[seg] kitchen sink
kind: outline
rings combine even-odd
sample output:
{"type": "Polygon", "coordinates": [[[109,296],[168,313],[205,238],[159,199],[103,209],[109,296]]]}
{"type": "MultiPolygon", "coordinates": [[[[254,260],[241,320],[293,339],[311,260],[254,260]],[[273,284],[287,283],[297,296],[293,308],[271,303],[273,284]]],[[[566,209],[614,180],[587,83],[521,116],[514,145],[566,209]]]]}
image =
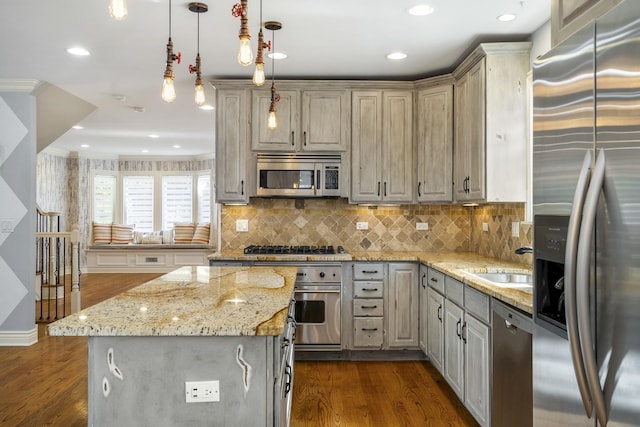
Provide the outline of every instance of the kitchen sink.
{"type": "Polygon", "coordinates": [[[527,273],[473,273],[469,272],[470,275],[486,280],[499,287],[522,289],[526,290],[533,288],[533,282],[532,275],[527,273]]]}

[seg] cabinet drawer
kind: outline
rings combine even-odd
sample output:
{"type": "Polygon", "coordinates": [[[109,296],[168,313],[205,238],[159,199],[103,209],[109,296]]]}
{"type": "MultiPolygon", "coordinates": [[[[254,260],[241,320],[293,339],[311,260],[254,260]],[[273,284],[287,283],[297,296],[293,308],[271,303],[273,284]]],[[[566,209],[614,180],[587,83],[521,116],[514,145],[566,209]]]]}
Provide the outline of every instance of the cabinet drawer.
{"type": "Polygon", "coordinates": [[[353,276],[354,280],[383,280],[384,276],[384,271],[382,263],[357,263],[353,265],[353,276]]]}
{"type": "Polygon", "coordinates": [[[445,296],[457,304],[462,307],[464,304],[464,284],[448,276],[445,276],[445,296]]]}
{"type": "Polygon", "coordinates": [[[479,319],[487,324],[490,324],[490,298],[489,296],[470,287],[466,286],[464,290],[464,301],[465,309],[479,319]]]}
{"type": "Polygon", "coordinates": [[[353,341],[354,347],[375,347],[377,348],[382,347],[383,341],[383,318],[354,318],[354,334],[353,341]]]}
{"type": "Polygon", "coordinates": [[[380,317],[383,316],[383,299],[354,299],[353,304],[353,316],[376,316],[380,317]]]}
{"type": "Polygon", "coordinates": [[[444,294],[444,290],[445,276],[444,274],[438,271],[429,268],[427,277],[429,286],[436,290],[442,294],[444,294]]]}
{"type": "Polygon", "coordinates": [[[379,281],[355,281],[354,284],[354,297],[359,298],[383,298],[383,282],[379,281]]]}

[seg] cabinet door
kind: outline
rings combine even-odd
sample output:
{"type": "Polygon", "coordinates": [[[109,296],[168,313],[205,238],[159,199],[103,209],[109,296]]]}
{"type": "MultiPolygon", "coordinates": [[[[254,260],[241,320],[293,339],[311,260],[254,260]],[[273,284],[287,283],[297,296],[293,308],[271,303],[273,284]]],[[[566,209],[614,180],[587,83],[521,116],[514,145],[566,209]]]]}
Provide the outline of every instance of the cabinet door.
{"type": "Polygon", "coordinates": [[[215,173],[216,185],[216,202],[236,202],[247,203],[249,199],[246,163],[249,155],[247,148],[247,131],[248,127],[247,94],[245,90],[217,90],[216,96],[217,100],[216,127],[216,169],[215,173]]]}
{"type": "Polygon", "coordinates": [[[419,268],[419,311],[418,316],[419,322],[419,346],[425,355],[427,355],[428,325],[428,298],[427,294],[428,282],[427,284],[428,276],[428,267],[421,264],[419,268]]]}
{"type": "Polygon", "coordinates": [[[551,37],[552,45],[554,46],[567,37],[586,25],[586,24],[602,15],[623,0],[556,0],[552,2],[551,15],[551,37]]]}
{"type": "Polygon", "coordinates": [[[413,143],[412,128],[413,124],[412,91],[386,91],[383,95],[383,130],[382,153],[382,200],[389,202],[411,202],[413,193],[413,182],[414,170],[412,166],[413,162],[413,143]]]}
{"type": "Polygon", "coordinates": [[[350,201],[355,202],[375,202],[381,200],[381,153],[382,131],[382,93],[378,91],[354,91],[352,95],[352,149],[351,188],[350,201]]]}
{"type": "Polygon", "coordinates": [[[349,117],[347,92],[342,90],[334,91],[305,91],[302,95],[302,150],[311,151],[344,151],[347,145],[349,117]]]}
{"type": "Polygon", "coordinates": [[[419,343],[418,334],[419,329],[418,324],[418,308],[419,304],[418,287],[418,265],[410,263],[390,263],[388,266],[389,277],[388,288],[388,314],[387,318],[388,344],[388,348],[418,348],[419,343]]]}
{"type": "Polygon", "coordinates": [[[432,288],[428,287],[427,291],[428,307],[428,319],[427,350],[427,354],[433,366],[443,375],[444,345],[444,325],[443,321],[444,309],[444,297],[432,288]]]}
{"type": "Polygon", "coordinates": [[[451,85],[441,86],[418,91],[417,110],[417,182],[417,202],[449,202],[453,201],[452,173],[453,163],[452,159],[453,151],[453,89],[451,85]]]}
{"type": "Polygon", "coordinates": [[[466,120],[468,121],[469,129],[467,152],[467,176],[469,177],[467,183],[468,190],[467,195],[467,199],[472,200],[483,200],[485,196],[485,84],[485,59],[483,58],[480,62],[470,69],[468,73],[467,94],[467,111],[466,120]]]}
{"type": "Polygon", "coordinates": [[[277,128],[271,131],[267,126],[267,122],[271,99],[270,91],[266,90],[254,90],[252,98],[252,139],[251,146],[253,150],[260,151],[295,151],[297,145],[298,131],[298,91],[277,91],[280,96],[280,100],[276,104],[277,128]]]}
{"type": "Polygon", "coordinates": [[[471,315],[465,314],[464,329],[463,335],[465,344],[465,405],[479,423],[483,426],[489,425],[490,397],[490,379],[489,368],[491,364],[490,357],[490,327],[481,322],[471,315]]]}
{"type": "Polygon", "coordinates": [[[450,300],[446,299],[444,303],[444,376],[451,387],[461,400],[464,401],[464,349],[462,335],[463,310],[450,300]]]}
{"type": "Polygon", "coordinates": [[[454,173],[454,192],[455,200],[459,201],[467,199],[466,189],[467,187],[467,162],[468,158],[467,155],[469,143],[469,123],[467,117],[469,108],[467,100],[468,98],[468,75],[464,75],[455,83],[455,97],[454,106],[455,110],[454,121],[454,157],[453,161],[454,173]]]}

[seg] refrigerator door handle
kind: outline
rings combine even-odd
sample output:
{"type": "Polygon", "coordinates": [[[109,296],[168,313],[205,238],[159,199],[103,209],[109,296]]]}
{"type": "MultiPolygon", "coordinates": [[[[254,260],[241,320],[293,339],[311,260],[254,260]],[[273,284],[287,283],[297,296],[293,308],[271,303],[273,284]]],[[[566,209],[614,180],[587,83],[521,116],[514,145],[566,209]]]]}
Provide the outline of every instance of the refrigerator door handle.
{"type": "Polygon", "coordinates": [[[605,155],[603,150],[599,150],[597,161],[592,173],[591,181],[585,200],[581,225],[576,270],[576,297],[578,321],[582,351],[586,370],[587,380],[592,396],[597,418],[601,427],[606,427],[607,421],[606,406],[604,400],[604,394],[600,383],[592,334],[589,287],[591,251],[593,235],[595,227],[597,208],[604,181],[605,167],[605,155]]]}
{"type": "Polygon", "coordinates": [[[591,151],[586,151],[582,167],[578,178],[572,206],[572,211],[569,219],[565,257],[564,287],[565,291],[565,307],[567,331],[574,370],[579,390],[587,416],[591,418],[593,411],[592,399],[585,371],[578,327],[576,303],[576,262],[580,232],[580,223],[586,193],[588,189],[592,159],[591,151]]]}

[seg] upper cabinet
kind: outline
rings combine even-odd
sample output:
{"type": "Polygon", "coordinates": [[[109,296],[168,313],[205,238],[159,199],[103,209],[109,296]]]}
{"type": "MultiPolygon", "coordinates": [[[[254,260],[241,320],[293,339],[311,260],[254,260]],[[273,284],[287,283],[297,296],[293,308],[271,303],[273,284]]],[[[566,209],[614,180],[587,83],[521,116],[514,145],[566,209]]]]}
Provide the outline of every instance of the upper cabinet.
{"type": "Polygon", "coordinates": [[[281,100],[276,103],[278,126],[273,130],[267,129],[267,120],[271,98],[270,89],[254,89],[252,99],[252,131],[251,148],[256,151],[276,151],[280,152],[309,151],[319,152],[330,151],[345,151],[347,147],[350,115],[347,90],[276,90],[281,100]]]}
{"type": "Polygon", "coordinates": [[[221,203],[249,203],[249,183],[247,166],[248,156],[248,149],[247,140],[249,125],[247,111],[247,91],[243,89],[217,89],[216,94],[216,151],[215,186],[216,202],[221,203]]]}
{"type": "Polygon", "coordinates": [[[413,90],[359,90],[352,93],[351,154],[351,188],[350,201],[357,203],[408,203],[412,202],[413,176],[413,139],[412,134],[413,90]]]}
{"type": "Polygon", "coordinates": [[[611,9],[623,0],[553,0],[551,12],[551,33],[552,45],[554,46],[581,28],[586,24],[602,15],[611,9]]]}
{"type": "Polygon", "coordinates": [[[452,183],[453,123],[453,87],[450,82],[436,86],[417,90],[416,95],[417,100],[416,125],[416,163],[417,169],[416,198],[418,202],[449,202],[453,200],[452,192],[453,188],[452,183]]]}
{"type": "Polygon", "coordinates": [[[454,89],[455,104],[454,125],[454,195],[457,202],[524,202],[526,198],[526,161],[528,140],[526,79],[529,68],[529,58],[530,42],[481,44],[454,71],[455,84],[454,89]]]}

